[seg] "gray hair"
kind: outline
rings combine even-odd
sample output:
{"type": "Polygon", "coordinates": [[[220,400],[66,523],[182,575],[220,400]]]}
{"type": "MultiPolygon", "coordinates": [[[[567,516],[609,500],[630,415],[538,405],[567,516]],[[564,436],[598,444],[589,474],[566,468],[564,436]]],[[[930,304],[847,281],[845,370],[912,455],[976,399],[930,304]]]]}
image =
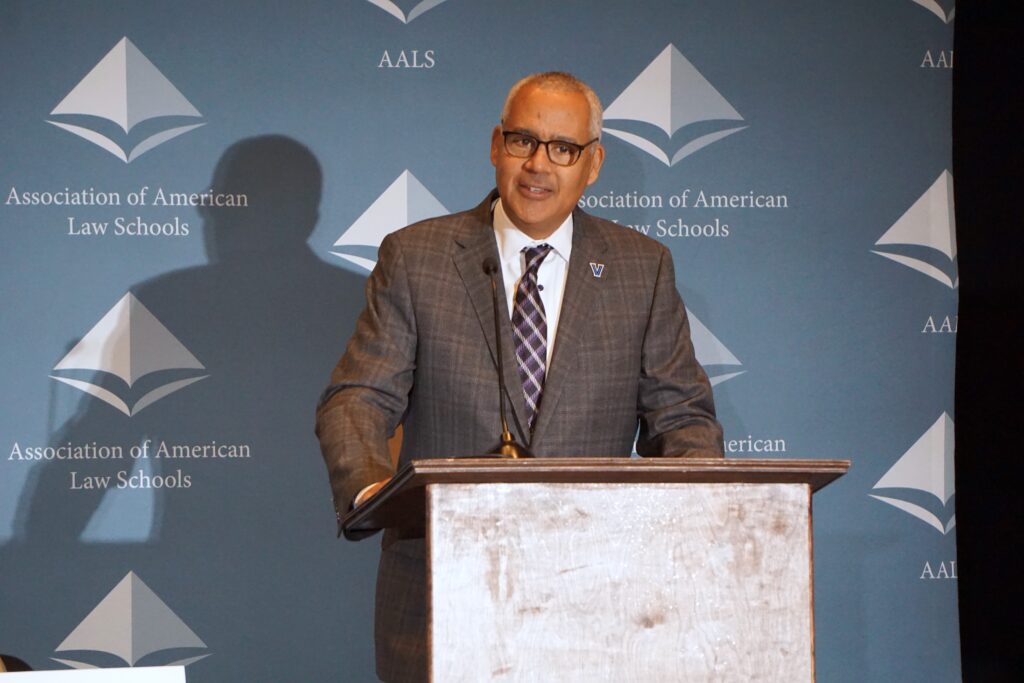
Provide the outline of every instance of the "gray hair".
{"type": "Polygon", "coordinates": [[[590,112],[589,129],[591,138],[600,138],[602,129],[603,107],[597,95],[591,87],[571,74],[563,72],[553,71],[531,74],[521,79],[514,84],[509,91],[502,110],[501,119],[503,125],[509,114],[512,100],[524,86],[532,85],[547,91],[579,93],[585,96],[588,103],[590,112]]]}

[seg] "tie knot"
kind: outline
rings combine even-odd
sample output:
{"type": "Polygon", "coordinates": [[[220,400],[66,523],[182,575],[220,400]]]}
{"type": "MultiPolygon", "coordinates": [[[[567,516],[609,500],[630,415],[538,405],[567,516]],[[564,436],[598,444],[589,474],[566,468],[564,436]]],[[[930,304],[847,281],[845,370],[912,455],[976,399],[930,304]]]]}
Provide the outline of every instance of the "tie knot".
{"type": "Polygon", "coordinates": [[[526,268],[527,271],[536,270],[553,247],[545,243],[531,247],[527,247],[523,249],[525,254],[526,268]]]}

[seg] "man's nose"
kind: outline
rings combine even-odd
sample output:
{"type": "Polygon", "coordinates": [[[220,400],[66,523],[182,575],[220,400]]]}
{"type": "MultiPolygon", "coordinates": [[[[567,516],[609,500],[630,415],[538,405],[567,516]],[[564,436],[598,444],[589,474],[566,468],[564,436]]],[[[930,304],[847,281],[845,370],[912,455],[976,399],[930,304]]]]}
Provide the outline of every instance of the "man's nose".
{"type": "Polygon", "coordinates": [[[524,166],[529,170],[538,172],[548,170],[550,166],[550,161],[546,144],[539,143],[533,154],[528,157],[524,166]]]}

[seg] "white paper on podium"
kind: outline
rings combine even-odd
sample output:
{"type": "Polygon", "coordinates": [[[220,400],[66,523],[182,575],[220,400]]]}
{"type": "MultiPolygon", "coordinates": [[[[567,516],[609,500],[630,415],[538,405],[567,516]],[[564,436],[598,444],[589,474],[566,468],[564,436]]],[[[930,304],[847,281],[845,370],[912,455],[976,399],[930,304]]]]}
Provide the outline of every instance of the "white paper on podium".
{"type": "Polygon", "coordinates": [[[156,667],[76,669],[49,671],[6,673],[0,679],[5,683],[186,683],[185,668],[181,666],[156,667]]]}

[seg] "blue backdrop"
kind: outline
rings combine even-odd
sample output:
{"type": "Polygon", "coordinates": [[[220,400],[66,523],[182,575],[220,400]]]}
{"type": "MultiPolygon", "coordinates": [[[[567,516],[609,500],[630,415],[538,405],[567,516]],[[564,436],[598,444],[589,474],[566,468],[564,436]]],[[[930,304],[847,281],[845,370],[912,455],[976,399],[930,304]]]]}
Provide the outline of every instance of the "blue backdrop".
{"type": "Polygon", "coordinates": [[[950,133],[953,4],[951,0],[643,2],[309,1],[285,4],[171,2],[6,2],[0,8],[4,136],[0,140],[4,406],[0,426],[0,648],[43,668],[189,663],[188,680],[372,680],[372,600],[377,544],[336,542],[328,482],[312,430],[312,408],[363,304],[362,288],[382,235],[416,219],[475,206],[493,185],[488,140],[509,85],[531,71],[567,69],[591,84],[605,103],[607,163],[580,204],[669,245],[693,324],[698,356],[711,374],[730,457],[850,458],[852,471],[815,498],[816,667],[821,681],[959,680],[952,427],[957,300],[950,133]]]}

